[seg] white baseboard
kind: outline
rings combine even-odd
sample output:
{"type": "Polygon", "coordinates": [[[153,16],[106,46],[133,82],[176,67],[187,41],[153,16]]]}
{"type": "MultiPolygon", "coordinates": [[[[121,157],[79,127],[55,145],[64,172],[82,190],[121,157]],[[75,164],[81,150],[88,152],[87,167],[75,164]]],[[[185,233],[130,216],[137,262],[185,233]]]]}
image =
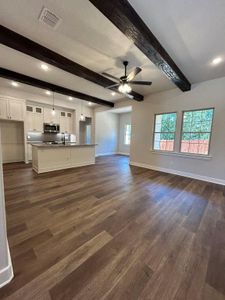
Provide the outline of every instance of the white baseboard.
{"type": "Polygon", "coordinates": [[[211,177],[207,176],[200,175],[192,173],[180,171],[172,169],[165,168],[154,166],[148,164],[135,162],[134,161],[130,161],[130,165],[131,165],[143,168],[154,170],[158,171],[172,174],[185,177],[191,178],[199,180],[213,183],[221,185],[225,185],[225,180],[211,177]]]}
{"type": "Polygon", "coordinates": [[[1,270],[0,271],[0,288],[1,288],[10,282],[13,278],[14,277],[12,265],[11,258],[9,250],[9,246],[7,244],[8,254],[8,266],[1,270]]]}
{"type": "Polygon", "coordinates": [[[131,155],[129,153],[121,152],[117,152],[118,155],[122,155],[129,156],[131,155]]]}
{"type": "Polygon", "coordinates": [[[106,153],[100,153],[95,155],[95,157],[106,156],[115,155],[118,153],[116,152],[110,152],[106,153]]]}
{"type": "Polygon", "coordinates": [[[95,163],[95,161],[89,161],[85,162],[72,164],[66,165],[68,166],[62,165],[58,165],[60,166],[53,165],[55,166],[48,168],[50,167],[44,168],[39,168],[35,165],[32,166],[33,170],[37,173],[39,174],[48,172],[64,170],[65,169],[69,169],[73,168],[86,166],[90,165],[94,165],[95,163]]]}
{"type": "Polygon", "coordinates": [[[129,153],[117,152],[111,152],[107,153],[104,153],[96,154],[95,158],[96,157],[103,156],[118,155],[124,155],[129,156],[130,154],[129,153]]]}

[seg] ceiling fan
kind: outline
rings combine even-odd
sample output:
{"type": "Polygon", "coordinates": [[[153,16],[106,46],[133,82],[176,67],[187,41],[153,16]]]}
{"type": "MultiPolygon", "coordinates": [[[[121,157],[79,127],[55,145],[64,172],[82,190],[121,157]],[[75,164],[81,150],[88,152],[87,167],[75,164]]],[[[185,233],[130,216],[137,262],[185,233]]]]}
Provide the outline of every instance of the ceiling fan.
{"type": "Polygon", "coordinates": [[[136,81],[132,80],[143,70],[139,67],[136,67],[131,73],[127,75],[127,71],[128,61],[123,61],[123,63],[125,70],[125,74],[119,78],[116,77],[105,72],[101,73],[104,75],[117,81],[117,83],[111,85],[106,87],[106,88],[111,89],[117,87],[118,87],[118,91],[123,94],[124,94],[130,98],[133,98],[132,95],[128,94],[132,91],[132,89],[131,85],[150,85],[153,83],[149,81],[136,81]]]}

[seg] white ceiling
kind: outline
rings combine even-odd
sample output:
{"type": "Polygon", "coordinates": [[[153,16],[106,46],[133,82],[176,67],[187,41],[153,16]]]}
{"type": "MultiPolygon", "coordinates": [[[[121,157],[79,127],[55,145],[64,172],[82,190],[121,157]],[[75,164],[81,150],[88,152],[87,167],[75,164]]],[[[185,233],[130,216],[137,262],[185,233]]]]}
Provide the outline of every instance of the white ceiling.
{"type": "MultiPolygon", "coordinates": [[[[98,73],[105,71],[119,77],[123,74],[122,60],[127,59],[130,63],[129,70],[136,66],[141,66],[143,70],[137,79],[154,81],[151,87],[135,87],[134,90],[144,95],[173,88],[173,84],[150,62],[148,58],[109,21],[87,0],[30,0],[10,1],[0,0],[0,23],[5,26],[53,50],[98,73]],[[62,22],[58,28],[54,30],[39,22],[38,17],[44,5],[62,18],[62,22]]],[[[190,0],[186,1],[174,0],[130,0],[130,2],[175,61],[189,80],[193,83],[215,78],[225,76],[225,64],[211,67],[211,60],[217,56],[225,57],[225,41],[224,37],[225,19],[225,0],[190,0]]],[[[38,78],[107,100],[114,101],[123,98],[120,94],[114,96],[107,90],[95,84],[51,66],[47,73],[40,69],[40,61],[4,46],[0,44],[0,66],[38,78]]],[[[0,85],[5,82],[1,80],[0,85]]]]}
{"type": "Polygon", "coordinates": [[[136,11],[177,64],[191,83],[196,83],[225,76],[225,0],[188,0],[184,1],[178,0],[128,0],[136,11]],[[212,60],[219,56],[224,59],[222,64],[216,66],[212,66],[212,60]]]}
{"type": "MultiPolygon", "coordinates": [[[[46,102],[50,101],[51,103],[53,100],[53,94],[47,95],[45,90],[28,85],[22,84],[23,83],[18,83],[18,87],[12,87],[11,82],[13,82],[6,79],[0,77],[0,96],[5,96],[28,100],[28,101],[41,102],[45,101],[46,102]]],[[[99,106],[94,104],[95,103],[90,104],[90,102],[80,100],[75,98],[69,99],[69,97],[61,94],[55,93],[54,96],[55,101],[59,100],[59,103],[63,102],[66,103],[66,102],[71,105],[81,105],[81,103],[85,106],[94,107],[99,106]]]]}
{"type": "MultiPolygon", "coordinates": [[[[53,50],[98,73],[105,71],[117,76],[122,76],[124,71],[121,60],[126,59],[130,62],[129,69],[131,69],[135,66],[142,66],[143,72],[136,79],[152,80],[154,84],[150,87],[135,87],[134,90],[144,95],[164,89],[170,89],[174,86],[132,43],[87,0],[65,0],[67,1],[35,0],[6,1],[0,0],[0,18],[1,24],[45,46],[53,50]],[[62,18],[62,22],[58,28],[54,30],[39,22],[38,17],[44,5],[62,18]]],[[[95,84],[51,66],[49,72],[43,72],[39,67],[41,62],[2,45],[0,47],[0,66],[60,85],[104,99],[112,101],[123,98],[120,94],[112,96],[110,91],[103,88],[95,84]]]]}
{"type": "Polygon", "coordinates": [[[108,112],[119,114],[125,113],[132,112],[132,106],[126,106],[125,107],[115,108],[117,109],[112,109],[108,112]]]}

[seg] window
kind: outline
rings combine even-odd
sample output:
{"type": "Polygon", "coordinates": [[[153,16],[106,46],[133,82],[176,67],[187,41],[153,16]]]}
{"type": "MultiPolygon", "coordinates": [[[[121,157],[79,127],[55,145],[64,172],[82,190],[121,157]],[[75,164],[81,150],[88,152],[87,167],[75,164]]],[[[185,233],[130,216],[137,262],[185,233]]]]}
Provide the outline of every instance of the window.
{"type": "Polygon", "coordinates": [[[181,152],[184,153],[200,154],[204,155],[208,155],[209,151],[209,147],[211,134],[212,124],[214,109],[202,109],[204,110],[187,111],[183,112],[183,118],[181,140],[181,152]]]}
{"type": "Polygon", "coordinates": [[[126,124],[124,130],[124,144],[126,145],[130,145],[131,135],[131,124],[126,124]]]}
{"type": "Polygon", "coordinates": [[[153,149],[155,150],[170,151],[174,151],[175,134],[176,130],[176,124],[177,114],[175,113],[162,113],[164,114],[159,114],[155,115],[154,134],[154,138],[153,149]]]}

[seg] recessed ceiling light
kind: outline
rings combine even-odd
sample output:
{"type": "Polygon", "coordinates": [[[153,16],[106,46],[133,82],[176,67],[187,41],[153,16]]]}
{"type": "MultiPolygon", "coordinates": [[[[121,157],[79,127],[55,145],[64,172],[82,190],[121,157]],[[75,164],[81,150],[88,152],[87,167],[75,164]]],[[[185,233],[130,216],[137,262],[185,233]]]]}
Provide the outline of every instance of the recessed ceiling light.
{"type": "Polygon", "coordinates": [[[48,95],[51,95],[51,92],[49,91],[44,92],[48,95]]]}
{"type": "Polygon", "coordinates": [[[114,96],[117,94],[115,92],[111,92],[111,95],[114,96]]]}
{"type": "Polygon", "coordinates": [[[19,85],[17,82],[13,81],[11,83],[12,86],[16,87],[20,86],[19,85]]]}
{"type": "Polygon", "coordinates": [[[41,67],[44,71],[48,71],[49,68],[47,64],[42,63],[41,66],[41,67]]]}
{"type": "Polygon", "coordinates": [[[92,102],[88,102],[88,105],[91,106],[92,104],[92,102]]]}
{"type": "Polygon", "coordinates": [[[72,98],[71,96],[67,98],[71,101],[73,100],[73,97],[72,98]]]}
{"type": "Polygon", "coordinates": [[[218,58],[213,59],[212,64],[215,65],[216,65],[222,62],[222,58],[220,57],[216,57],[218,58]]]}

